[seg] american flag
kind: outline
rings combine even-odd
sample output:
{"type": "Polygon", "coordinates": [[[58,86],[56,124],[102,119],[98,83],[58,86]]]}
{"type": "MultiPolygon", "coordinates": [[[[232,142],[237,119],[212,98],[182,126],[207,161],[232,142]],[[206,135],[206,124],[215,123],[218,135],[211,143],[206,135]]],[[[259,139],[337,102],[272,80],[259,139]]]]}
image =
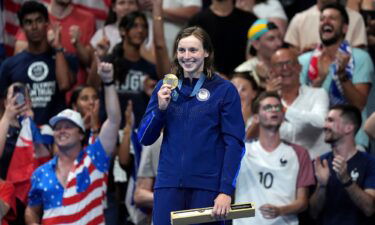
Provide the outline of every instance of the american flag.
{"type": "MultiPolygon", "coordinates": [[[[15,37],[18,31],[19,27],[18,19],[16,14],[23,2],[28,0],[4,0],[4,43],[6,52],[8,56],[14,55],[13,54],[15,39],[15,37]]],[[[108,9],[111,3],[111,0],[73,0],[73,3],[77,5],[77,7],[84,9],[94,14],[96,19],[97,27],[101,27],[103,24],[107,16],[108,9]]],[[[50,0],[38,0],[48,4],[52,1],[50,0]]]]}

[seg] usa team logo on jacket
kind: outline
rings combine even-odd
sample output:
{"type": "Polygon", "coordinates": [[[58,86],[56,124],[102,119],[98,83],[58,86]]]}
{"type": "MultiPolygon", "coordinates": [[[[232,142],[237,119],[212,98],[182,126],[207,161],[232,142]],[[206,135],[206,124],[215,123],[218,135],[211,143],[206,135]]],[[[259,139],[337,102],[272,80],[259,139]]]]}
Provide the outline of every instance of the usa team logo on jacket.
{"type": "Polygon", "coordinates": [[[197,94],[196,96],[199,101],[206,101],[208,100],[210,96],[210,92],[207,89],[201,88],[197,94]]]}

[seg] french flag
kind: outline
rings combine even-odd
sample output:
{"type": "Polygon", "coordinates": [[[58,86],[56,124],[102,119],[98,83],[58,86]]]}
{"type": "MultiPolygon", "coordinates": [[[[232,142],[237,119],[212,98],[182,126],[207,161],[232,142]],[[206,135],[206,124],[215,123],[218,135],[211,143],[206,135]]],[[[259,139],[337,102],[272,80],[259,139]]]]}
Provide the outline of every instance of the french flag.
{"type": "Polygon", "coordinates": [[[21,128],[9,167],[6,180],[14,184],[16,197],[24,203],[27,204],[27,196],[31,186],[30,179],[34,170],[41,165],[51,159],[51,154],[47,147],[53,143],[52,129],[47,125],[43,125],[42,127],[38,128],[31,118],[28,117],[20,118],[21,128]]]}

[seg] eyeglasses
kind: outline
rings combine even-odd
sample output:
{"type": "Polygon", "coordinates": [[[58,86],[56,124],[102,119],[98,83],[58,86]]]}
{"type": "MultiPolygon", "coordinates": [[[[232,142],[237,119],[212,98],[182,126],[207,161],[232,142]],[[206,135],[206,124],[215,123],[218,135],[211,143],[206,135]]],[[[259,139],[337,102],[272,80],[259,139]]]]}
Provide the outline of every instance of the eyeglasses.
{"type": "Polygon", "coordinates": [[[289,68],[297,63],[296,62],[295,60],[287,60],[289,61],[280,62],[272,64],[272,68],[273,67],[277,69],[284,68],[282,67],[287,66],[289,68]]]}
{"type": "Polygon", "coordinates": [[[261,108],[266,112],[273,112],[271,111],[277,112],[281,112],[283,107],[282,106],[281,104],[275,105],[274,105],[269,104],[265,105],[261,108]]]}

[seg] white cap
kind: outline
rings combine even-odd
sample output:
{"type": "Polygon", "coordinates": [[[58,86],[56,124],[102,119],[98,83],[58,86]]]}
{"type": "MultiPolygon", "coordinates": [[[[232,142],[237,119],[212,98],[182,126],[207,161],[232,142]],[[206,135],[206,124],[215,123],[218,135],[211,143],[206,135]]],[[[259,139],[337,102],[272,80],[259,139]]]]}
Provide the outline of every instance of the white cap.
{"type": "Polygon", "coordinates": [[[80,113],[70,109],[65,109],[49,120],[50,125],[53,127],[59,122],[63,120],[67,120],[70,121],[80,128],[81,128],[84,133],[85,131],[85,129],[82,117],[81,117],[80,113]]]}

